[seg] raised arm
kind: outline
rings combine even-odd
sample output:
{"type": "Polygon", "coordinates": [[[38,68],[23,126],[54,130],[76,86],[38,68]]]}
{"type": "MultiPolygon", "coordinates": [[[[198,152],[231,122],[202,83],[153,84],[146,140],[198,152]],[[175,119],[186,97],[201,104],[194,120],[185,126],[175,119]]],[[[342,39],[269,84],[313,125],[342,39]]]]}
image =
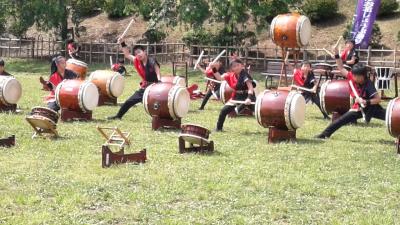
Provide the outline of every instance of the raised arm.
{"type": "Polygon", "coordinates": [[[343,64],[342,60],[339,55],[339,52],[337,47],[334,47],[333,49],[334,55],[338,70],[340,71],[341,75],[347,78],[348,72],[343,66],[343,64]]]}
{"type": "Polygon", "coordinates": [[[122,50],[123,53],[125,58],[128,59],[133,62],[135,60],[135,56],[131,55],[129,51],[128,47],[127,47],[125,42],[124,39],[120,38],[119,37],[117,43],[121,44],[122,50]]]}

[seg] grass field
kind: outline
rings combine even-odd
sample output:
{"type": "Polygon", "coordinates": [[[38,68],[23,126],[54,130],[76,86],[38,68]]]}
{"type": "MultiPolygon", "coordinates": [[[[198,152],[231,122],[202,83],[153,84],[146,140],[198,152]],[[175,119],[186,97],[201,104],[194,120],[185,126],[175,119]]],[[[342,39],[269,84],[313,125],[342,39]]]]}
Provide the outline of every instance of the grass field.
{"type": "MultiPolygon", "coordinates": [[[[267,144],[267,130],[258,125],[254,118],[243,118],[227,119],[223,133],[211,133],[211,139],[215,141],[216,153],[209,155],[178,153],[178,132],[171,130],[151,131],[151,118],[145,113],[142,104],[132,108],[122,121],[105,121],[106,116],[115,114],[119,107],[98,107],[94,112],[94,122],[58,123],[58,131],[62,137],[56,140],[42,139],[31,139],[32,129],[24,119],[33,106],[43,105],[43,98],[47,93],[40,90],[39,75],[48,76],[49,67],[46,63],[16,60],[8,64],[8,70],[14,74],[23,85],[23,96],[19,103],[22,113],[16,114],[0,114],[0,137],[16,133],[17,146],[9,149],[0,148],[0,224],[400,224],[400,162],[394,147],[394,140],[385,129],[384,122],[375,120],[369,125],[347,126],[335,133],[331,139],[322,142],[312,138],[328,125],[329,121],[324,120],[315,106],[308,104],[306,122],[303,128],[298,129],[298,143],[267,144]],[[123,130],[132,132],[132,147],[126,152],[135,152],[143,148],[147,149],[149,159],[145,164],[137,165],[132,164],[117,166],[106,169],[101,168],[101,146],[104,140],[95,129],[98,125],[117,126],[123,130]]],[[[183,121],[202,125],[214,130],[219,111],[222,106],[220,102],[211,101],[204,111],[197,111],[200,101],[191,101],[191,111],[183,121]]],[[[125,100],[138,86],[138,76],[127,77],[126,89],[120,101],[125,100]]],[[[200,74],[191,72],[189,81],[203,84],[200,74]]],[[[170,66],[162,66],[163,73],[170,73],[170,66]]],[[[90,69],[101,69],[100,65],[90,69]]]]}

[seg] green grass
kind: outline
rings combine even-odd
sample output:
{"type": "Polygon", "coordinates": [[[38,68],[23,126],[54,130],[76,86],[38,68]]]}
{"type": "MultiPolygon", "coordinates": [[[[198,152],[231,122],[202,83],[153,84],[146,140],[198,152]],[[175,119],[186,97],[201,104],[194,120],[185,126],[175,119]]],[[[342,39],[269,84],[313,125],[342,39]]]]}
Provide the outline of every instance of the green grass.
{"type": "MultiPolygon", "coordinates": [[[[104,121],[106,116],[115,114],[119,107],[98,107],[94,112],[94,122],[58,123],[58,131],[62,137],[56,140],[42,139],[31,139],[32,129],[24,119],[32,107],[43,104],[42,98],[47,93],[40,90],[38,75],[48,75],[48,65],[38,62],[16,60],[9,63],[9,69],[23,85],[23,96],[19,104],[24,113],[16,114],[0,114],[0,137],[16,133],[17,146],[9,149],[0,149],[0,224],[270,224],[400,224],[400,188],[399,157],[395,154],[394,140],[387,132],[382,121],[373,120],[370,125],[347,126],[335,133],[329,141],[319,141],[312,138],[330,123],[324,120],[315,106],[308,105],[305,126],[298,130],[298,143],[266,144],[267,129],[260,127],[254,118],[244,118],[226,119],[225,132],[212,134],[210,138],[216,142],[216,153],[209,155],[178,153],[178,132],[171,130],[151,131],[151,118],[145,113],[142,104],[132,108],[122,121],[104,121]],[[148,150],[148,162],[140,165],[131,164],[116,166],[106,169],[101,168],[101,146],[104,140],[96,130],[96,125],[117,126],[123,130],[132,132],[132,147],[126,152],[135,152],[143,148],[148,150]]],[[[203,125],[213,130],[222,104],[212,100],[203,111],[197,111],[200,101],[191,101],[191,111],[183,121],[203,125]]],[[[138,76],[127,77],[126,89],[119,101],[126,99],[138,86],[138,76]]],[[[190,80],[201,83],[200,73],[190,73],[190,80]]],[[[163,73],[170,73],[170,66],[164,65],[163,73]]]]}

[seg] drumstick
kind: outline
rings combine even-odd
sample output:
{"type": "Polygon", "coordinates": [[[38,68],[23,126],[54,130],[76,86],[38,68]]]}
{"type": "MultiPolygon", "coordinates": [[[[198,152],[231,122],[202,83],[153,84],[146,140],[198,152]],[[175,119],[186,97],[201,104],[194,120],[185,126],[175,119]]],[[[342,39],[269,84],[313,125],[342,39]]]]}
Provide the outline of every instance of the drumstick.
{"type": "MultiPolygon", "coordinates": [[[[356,98],[360,98],[352,82],[353,81],[349,81],[349,84],[351,89],[353,93],[356,98]]],[[[362,117],[363,115],[363,120],[366,121],[365,113],[363,109],[365,108],[365,105],[363,103],[359,103],[360,107],[361,106],[360,110],[361,108],[362,117]]]]}
{"type": "Polygon", "coordinates": [[[131,26],[134,20],[134,18],[132,18],[132,19],[124,31],[120,37],[122,39],[124,37],[131,26]]]}
{"type": "Polygon", "coordinates": [[[219,59],[220,58],[221,58],[224,53],[225,55],[226,50],[223,50],[212,62],[212,64],[216,63],[219,59]]]}
{"type": "MultiPolygon", "coordinates": [[[[228,101],[235,104],[245,104],[245,101],[230,100],[228,101]]],[[[255,102],[250,102],[251,105],[252,103],[252,105],[257,103],[255,102]]]]}
{"type": "Polygon", "coordinates": [[[110,66],[112,70],[113,65],[112,60],[112,56],[110,56],[110,66]]]}
{"type": "Polygon", "coordinates": [[[339,43],[342,39],[343,38],[341,35],[334,46],[334,48],[337,48],[339,44],[339,43]]]}
{"type": "Polygon", "coordinates": [[[206,80],[218,83],[223,83],[221,81],[217,80],[207,77],[205,77],[206,80]]]}
{"type": "Polygon", "coordinates": [[[202,58],[204,54],[204,50],[203,50],[200,55],[194,66],[194,69],[195,71],[202,58]]]}
{"type": "Polygon", "coordinates": [[[289,56],[289,50],[288,52],[287,50],[286,55],[284,62],[286,62],[288,60],[289,56]]]}
{"type": "Polygon", "coordinates": [[[315,93],[317,92],[315,90],[302,87],[295,85],[291,85],[292,88],[296,88],[296,89],[305,91],[315,93]]]}
{"type": "Polygon", "coordinates": [[[333,56],[334,56],[334,54],[328,50],[324,48],[323,49],[328,55],[333,56]]]}

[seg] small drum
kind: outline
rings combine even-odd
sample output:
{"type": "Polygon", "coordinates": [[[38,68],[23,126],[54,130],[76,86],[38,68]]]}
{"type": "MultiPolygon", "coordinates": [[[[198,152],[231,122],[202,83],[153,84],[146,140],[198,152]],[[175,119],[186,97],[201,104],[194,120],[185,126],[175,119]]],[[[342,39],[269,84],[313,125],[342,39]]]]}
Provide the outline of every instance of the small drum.
{"type": "Polygon", "coordinates": [[[89,78],[89,80],[95,84],[99,89],[102,96],[108,96],[113,98],[117,98],[123,93],[125,81],[123,77],[123,76],[116,72],[104,70],[99,70],[92,72],[89,78]]]}
{"type": "Polygon", "coordinates": [[[178,85],[182,87],[186,87],[186,83],[185,78],[178,76],[163,76],[165,77],[161,77],[161,82],[168,83],[173,83],[174,85],[178,85]]]}
{"type": "Polygon", "coordinates": [[[321,85],[321,89],[319,94],[320,96],[320,101],[321,107],[324,112],[328,114],[335,112],[342,114],[346,113],[351,107],[352,100],[350,94],[348,80],[329,80],[321,85]]]}
{"type": "Polygon", "coordinates": [[[279,46],[283,48],[300,48],[305,46],[309,43],[311,36],[311,23],[308,17],[301,15],[297,13],[290,13],[286,14],[282,14],[275,17],[271,23],[270,34],[274,43],[279,46]]]}
{"type": "Polygon", "coordinates": [[[22,94],[22,89],[21,85],[18,80],[11,76],[1,76],[0,74],[0,105],[2,104],[6,106],[13,105],[11,104],[16,104],[20,98],[22,94]]]}
{"type": "Polygon", "coordinates": [[[68,59],[66,63],[66,69],[68,69],[76,73],[80,78],[80,79],[84,80],[85,79],[88,68],[88,65],[85,63],[81,61],[74,59],[68,59]]]}
{"type": "Polygon", "coordinates": [[[209,138],[210,131],[208,129],[198,125],[190,124],[184,124],[180,127],[182,127],[182,130],[179,136],[183,138],[186,141],[193,144],[196,144],[201,145],[203,141],[204,142],[208,143],[209,142],[208,138],[209,138]]]}
{"type": "Polygon", "coordinates": [[[187,89],[171,83],[154,83],[147,87],[144,93],[143,98],[143,104],[146,112],[151,116],[157,116],[161,118],[170,119],[174,119],[183,118],[188,113],[189,109],[190,101],[190,97],[189,93],[187,89]]]}
{"type": "Polygon", "coordinates": [[[400,135],[400,98],[398,97],[396,98],[391,100],[388,104],[386,111],[386,118],[385,120],[386,126],[390,135],[396,138],[398,138],[400,135]]]}
{"type": "Polygon", "coordinates": [[[56,101],[59,106],[64,109],[68,109],[72,111],[78,111],[85,112],[94,110],[98,104],[99,98],[99,92],[96,86],[92,82],[80,80],[63,80],[57,87],[55,93],[56,101]]]}
{"type": "Polygon", "coordinates": [[[28,117],[33,118],[37,120],[38,121],[34,123],[38,126],[36,127],[45,128],[47,127],[43,124],[41,127],[40,120],[48,120],[52,123],[56,125],[59,119],[59,114],[53,110],[48,108],[42,107],[34,107],[28,117]]]}
{"type": "Polygon", "coordinates": [[[279,129],[290,130],[294,130],[303,126],[305,119],[305,115],[306,103],[304,98],[299,92],[293,91],[278,91],[266,90],[258,95],[255,107],[255,112],[258,123],[262,126],[267,128],[272,126],[279,129]]]}
{"type": "Polygon", "coordinates": [[[228,84],[226,81],[223,81],[221,84],[219,91],[220,96],[219,94],[222,103],[225,104],[231,99],[232,94],[234,91],[228,84]]]}

